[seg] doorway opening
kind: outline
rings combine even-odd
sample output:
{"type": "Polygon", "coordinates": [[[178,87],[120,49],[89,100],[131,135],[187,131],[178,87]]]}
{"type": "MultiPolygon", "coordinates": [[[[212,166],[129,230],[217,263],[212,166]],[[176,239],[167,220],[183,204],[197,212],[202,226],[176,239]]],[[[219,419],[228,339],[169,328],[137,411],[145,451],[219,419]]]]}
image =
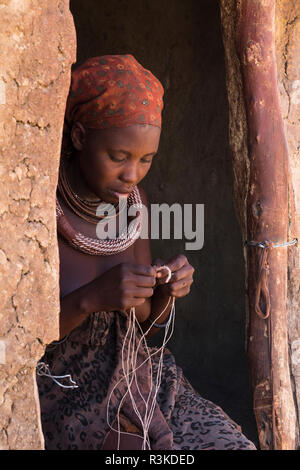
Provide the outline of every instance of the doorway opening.
{"type": "MultiPolygon", "coordinates": [[[[158,77],[165,89],[162,133],[159,152],[149,173],[141,185],[146,191],[150,203],[204,204],[204,245],[201,250],[185,252],[183,240],[160,240],[151,242],[153,259],[157,257],[167,259],[178,253],[184,253],[195,268],[194,283],[189,296],[177,302],[175,331],[168,345],[187,378],[201,396],[218,404],[242,427],[242,431],[257,445],[257,433],[252,408],[252,400],[245,348],[245,278],[242,239],[234,210],[233,197],[232,165],[228,137],[228,106],[225,82],[225,67],[218,2],[209,0],[154,0],[111,0],[107,2],[96,0],[70,0],[70,8],[73,15],[77,34],[77,65],[88,58],[108,54],[131,54],[145,67],[158,77]]],[[[159,344],[159,335],[152,340],[152,344],[159,344]]]]}

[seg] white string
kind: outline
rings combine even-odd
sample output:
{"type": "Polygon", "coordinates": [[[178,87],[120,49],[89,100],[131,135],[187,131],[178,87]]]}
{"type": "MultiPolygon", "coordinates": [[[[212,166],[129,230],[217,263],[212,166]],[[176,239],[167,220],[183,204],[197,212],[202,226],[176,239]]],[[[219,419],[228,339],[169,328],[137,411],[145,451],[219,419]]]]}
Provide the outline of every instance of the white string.
{"type": "MultiPolygon", "coordinates": [[[[163,342],[163,346],[157,351],[155,353],[161,351],[160,357],[158,363],[158,368],[157,372],[156,383],[152,400],[152,403],[150,407],[150,410],[147,417],[146,418],[145,422],[146,428],[146,433],[148,437],[148,432],[153,416],[155,410],[156,400],[157,395],[161,382],[162,375],[163,359],[163,354],[165,345],[170,338],[173,332],[173,328],[172,327],[172,332],[167,341],[166,339],[170,324],[170,323],[173,319],[172,326],[174,326],[174,317],[172,316],[171,315],[167,325],[165,329],[165,333],[163,342]]],[[[151,393],[151,391],[148,398],[149,399],[150,399],[151,393]]],[[[174,313],[171,314],[174,315],[174,313]]],[[[152,375],[152,370],[151,373],[152,375]]]]}
{"type": "MultiPolygon", "coordinates": [[[[158,353],[164,346],[164,344],[163,343],[162,347],[157,350],[154,351],[147,359],[140,364],[136,369],[131,372],[132,373],[139,369],[139,368],[143,366],[143,364],[149,360],[149,357],[151,358],[154,354],[158,353]]],[[[143,333],[139,343],[144,339],[143,337],[144,335],[145,337],[152,327],[152,325],[156,322],[153,322],[145,333],[141,332],[143,333]]],[[[110,394],[111,395],[114,390],[124,378],[121,378],[116,384],[110,394]]],[[[166,307],[156,319],[155,321],[163,314],[167,307],[170,301],[171,297],[170,298],[166,307]]],[[[165,343],[166,344],[169,340],[173,332],[174,326],[174,321],[173,323],[173,327],[172,332],[170,336],[165,343]]],[[[138,321],[136,319],[136,322],[141,331],[142,331],[138,321]]],[[[128,330],[124,339],[124,345],[125,343],[125,342],[129,329],[128,330]]],[[[174,311],[173,315],[175,318],[175,305],[173,311],[174,311]]]]}
{"type": "MultiPolygon", "coordinates": [[[[147,401],[147,406],[149,400],[151,396],[152,386],[152,364],[151,357],[161,351],[160,360],[159,358],[157,377],[155,390],[151,405],[149,414],[146,420],[147,426],[147,433],[154,412],[156,400],[156,395],[157,395],[161,380],[162,366],[163,364],[162,359],[165,345],[170,338],[173,332],[174,326],[174,305],[175,299],[173,299],[171,311],[169,319],[165,328],[165,332],[162,347],[150,354],[149,350],[145,336],[147,332],[144,335],[138,322],[137,323],[142,333],[142,335],[137,348],[136,353],[136,357],[138,352],[139,348],[141,342],[144,341],[145,345],[146,351],[150,360],[150,381],[151,379],[150,392],[147,401]],[[168,339],[166,339],[168,332],[170,324],[173,319],[173,328],[171,334],[168,339]]],[[[161,313],[158,318],[162,315],[168,306],[170,302],[171,297],[170,297],[166,307],[161,313]]],[[[138,389],[138,383],[137,387],[138,389]]]]}
{"type": "MultiPolygon", "coordinates": [[[[117,450],[119,450],[121,434],[126,435],[132,435],[143,439],[142,450],[151,450],[149,437],[148,433],[155,409],[157,394],[161,383],[163,363],[163,355],[165,346],[173,334],[175,321],[175,297],[170,297],[166,306],[157,318],[153,321],[148,329],[144,333],[136,317],[134,307],[131,308],[129,314],[128,328],[124,340],[121,353],[122,363],[122,367],[124,376],[117,382],[111,391],[108,399],[107,412],[107,423],[110,429],[118,433],[118,439],[117,450]],[[143,436],[120,430],[120,420],[119,415],[124,399],[129,394],[133,408],[141,425],[143,436]],[[166,310],[172,298],[172,304],[171,311],[165,330],[162,346],[150,354],[149,348],[147,344],[146,336],[152,327],[166,310]],[[126,392],[122,398],[118,407],[116,419],[118,428],[114,428],[109,421],[109,409],[112,393],[123,380],[125,380],[127,388],[126,392]],[[138,378],[136,373],[148,360],[150,364],[150,388],[147,400],[142,394],[138,384],[138,378]],[[145,414],[143,418],[134,398],[131,387],[134,380],[136,388],[145,405],[145,414]],[[160,352],[160,356],[158,361],[156,381],[153,390],[152,363],[151,357],[160,352]],[[144,346],[144,350],[147,354],[147,358],[137,367],[137,361],[139,349],[142,343],[144,346]],[[137,327],[142,332],[141,336],[136,346],[136,331],[137,327]],[[127,357],[125,360],[124,353],[127,337],[128,339],[127,357]],[[172,326],[171,333],[167,339],[170,324],[172,326]],[[149,406],[152,392],[153,394],[152,400],[149,406]]],[[[169,281],[171,277],[171,271],[167,266],[163,266],[156,269],[159,270],[165,269],[169,272],[165,282],[169,281]]]]}
{"type": "Polygon", "coordinates": [[[71,389],[78,388],[78,386],[74,380],[72,379],[70,374],[63,375],[59,376],[52,375],[49,368],[49,365],[43,362],[38,362],[37,367],[36,365],[37,375],[41,376],[45,376],[51,378],[55,383],[61,387],[66,389],[71,388],[71,389]],[[59,382],[57,379],[63,379],[66,378],[73,384],[71,385],[63,385],[65,384],[59,382]]]}
{"type": "MultiPolygon", "coordinates": [[[[110,398],[113,391],[124,378],[127,383],[127,391],[123,397],[119,406],[117,415],[118,429],[114,428],[110,425],[107,412],[107,422],[110,428],[118,432],[118,449],[119,451],[120,434],[133,435],[142,439],[142,437],[132,433],[120,431],[119,420],[118,414],[120,410],[123,401],[128,392],[129,392],[132,401],[133,407],[140,420],[144,435],[143,440],[143,450],[146,450],[146,445],[150,450],[150,445],[148,435],[148,431],[153,415],[155,408],[156,398],[161,381],[162,363],[163,350],[173,333],[175,318],[175,311],[173,308],[173,313],[170,317],[167,325],[163,344],[160,348],[149,355],[147,359],[140,364],[140,366],[136,367],[136,358],[133,365],[133,369],[126,374],[120,379],[111,392],[109,398],[107,411],[109,407],[110,398]],[[128,376],[132,374],[133,376],[140,367],[149,360],[152,367],[151,360],[151,356],[161,351],[161,355],[159,361],[156,384],[155,390],[149,415],[147,420],[147,405],[146,408],[146,419],[142,419],[130,389],[130,386],[133,380],[132,378],[130,383],[128,380],[128,376]],[[172,321],[172,331],[167,341],[166,338],[171,321],[172,321]]],[[[132,314],[134,314],[134,309],[131,309],[131,319],[128,331],[131,327],[133,332],[134,331],[132,319],[132,314]]],[[[147,331],[143,335],[144,337],[152,327],[152,324],[147,331]]],[[[151,390],[146,403],[148,403],[152,389],[151,390]]],[[[174,308],[175,299],[174,298],[172,307],[174,308]]],[[[165,308],[158,318],[163,314],[166,308],[165,308]]],[[[139,343],[146,338],[141,338],[139,343]]],[[[135,317],[136,323],[140,326],[135,317]]],[[[167,305],[168,306],[170,298],[167,305]]],[[[127,334],[125,336],[126,339],[127,334]]]]}

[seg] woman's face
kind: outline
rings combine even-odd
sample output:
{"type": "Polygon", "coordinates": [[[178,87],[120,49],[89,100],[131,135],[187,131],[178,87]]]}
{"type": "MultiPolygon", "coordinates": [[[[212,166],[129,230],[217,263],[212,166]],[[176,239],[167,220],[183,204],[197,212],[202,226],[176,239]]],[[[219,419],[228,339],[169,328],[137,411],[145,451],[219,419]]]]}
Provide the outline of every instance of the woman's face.
{"type": "Polygon", "coordinates": [[[125,128],[97,130],[95,129],[85,129],[82,125],[77,123],[73,126],[72,133],[72,137],[73,143],[78,153],[80,171],[84,178],[86,184],[98,197],[106,202],[116,203],[121,196],[128,196],[136,185],[145,177],[151,166],[152,160],[158,149],[161,131],[159,127],[148,125],[134,125],[125,128]]]}

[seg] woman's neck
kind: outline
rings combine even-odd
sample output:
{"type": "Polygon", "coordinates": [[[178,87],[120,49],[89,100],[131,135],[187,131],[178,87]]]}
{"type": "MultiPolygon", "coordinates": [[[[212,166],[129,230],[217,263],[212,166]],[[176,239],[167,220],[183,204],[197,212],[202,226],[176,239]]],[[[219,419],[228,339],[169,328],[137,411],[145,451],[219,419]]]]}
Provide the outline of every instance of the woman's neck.
{"type": "Polygon", "coordinates": [[[100,201],[100,198],[90,189],[82,172],[80,168],[78,155],[74,154],[71,158],[68,165],[66,167],[67,178],[72,189],[80,198],[87,201],[96,202],[100,201]]]}

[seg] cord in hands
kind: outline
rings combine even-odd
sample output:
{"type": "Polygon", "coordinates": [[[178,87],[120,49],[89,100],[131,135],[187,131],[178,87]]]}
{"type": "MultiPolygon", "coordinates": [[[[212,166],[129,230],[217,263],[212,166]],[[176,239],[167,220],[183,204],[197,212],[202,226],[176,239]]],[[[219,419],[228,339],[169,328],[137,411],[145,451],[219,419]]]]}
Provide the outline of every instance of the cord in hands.
{"type": "Polygon", "coordinates": [[[189,294],[191,286],[193,282],[194,268],[190,264],[188,260],[185,255],[179,254],[170,259],[168,262],[165,262],[160,259],[155,260],[153,266],[158,270],[161,266],[164,270],[166,266],[171,272],[171,278],[167,278],[166,271],[161,272],[157,272],[157,283],[160,287],[161,291],[166,295],[171,296],[177,298],[181,298],[189,294]]]}
{"type": "MultiPolygon", "coordinates": [[[[141,436],[134,434],[142,439],[142,450],[151,450],[149,434],[149,429],[155,409],[157,394],[161,383],[163,362],[163,355],[165,346],[173,334],[175,319],[175,298],[170,296],[167,304],[158,317],[150,325],[147,331],[143,332],[141,327],[136,317],[134,306],[130,310],[128,320],[128,327],[122,348],[122,362],[123,376],[113,388],[108,400],[107,413],[107,422],[110,428],[118,433],[118,438],[117,451],[120,447],[120,438],[121,434],[132,435],[132,433],[126,432],[120,430],[120,411],[125,399],[129,395],[131,404],[139,422],[139,427],[142,432],[141,436]],[[121,400],[118,409],[116,418],[117,428],[114,428],[109,421],[109,409],[111,397],[115,389],[124,379],[126,383],[126,391],[121,400]],[[153,326],[161,328],[165,328],[162,346],[151,352],[147,344],[146,336],[153,326]],[[150,385],[148,393],[144,393],[138,382],[137,371],[149,361],[150,371],[150,385]],[[156,323],[170,305],[171,301],[171,311],[167,321],[163,324],[156,323]],[[146,354],[146,359],[137,366],[139,357],[138,353],[141,347],[146,354]],[[157,369],[154,381],[152,374],[154,367],[152,360],[153,355],[159,355],[158,360],[156,359],[157,369]],[[137,401],[142,401],[142,407],[138,405],[137,401]],[[138,330],[141,333],[140,338],[137,334],[138,330]],[[127,355],[124,353],[127,349],[127,355]],[[168,334],[171,327],[170,335],[168,334]]],[[[172,272],[168,266],[159,266],[156,271],[166,271],[166,276],[165,283],[171,279],[172,272]]]]}

